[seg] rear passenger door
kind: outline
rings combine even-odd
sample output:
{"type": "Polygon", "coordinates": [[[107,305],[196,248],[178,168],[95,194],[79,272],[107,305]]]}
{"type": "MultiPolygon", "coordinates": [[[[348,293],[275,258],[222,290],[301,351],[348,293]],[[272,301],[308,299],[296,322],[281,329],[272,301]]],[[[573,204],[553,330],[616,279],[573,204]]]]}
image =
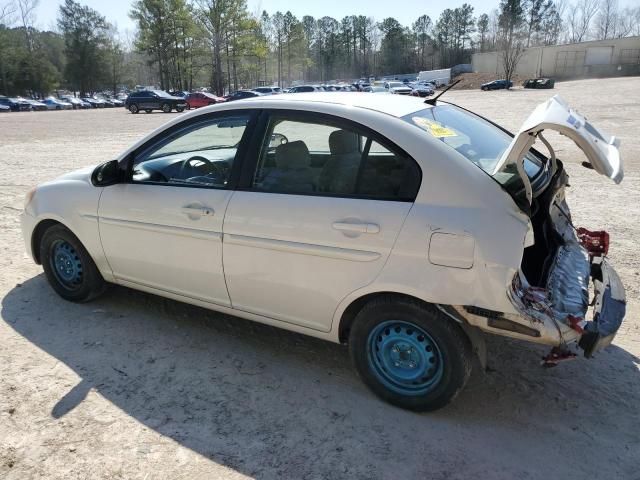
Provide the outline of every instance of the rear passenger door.
{"type": "Polygon", "coordinates": [[[333,314],[340,301],[350,293],[372,282],[384,265],[420,185],[421,173],[417,163],[395,145],[369,129],[332,116],[278,110],[264,113],[254,143],[257,158],[245,164],[240,186],[231,199],[225,218],[223,263],[228,290],[234,308],[325,332],[330,330],[333,314]]]}

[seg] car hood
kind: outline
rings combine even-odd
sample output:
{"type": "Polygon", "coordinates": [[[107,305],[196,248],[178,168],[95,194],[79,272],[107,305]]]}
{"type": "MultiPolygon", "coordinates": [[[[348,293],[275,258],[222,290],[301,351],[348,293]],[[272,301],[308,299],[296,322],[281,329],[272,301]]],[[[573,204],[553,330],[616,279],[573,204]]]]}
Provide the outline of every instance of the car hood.
{"type": "MultiPolygon", "coordinates": [[[[621,182],[624,176],[622,162],[619,151],[620,140],[613,136],[609,136],[596,128],[582,115],[572,109],[560,96],[556,95],[542,104],[538,105],[525,121],[496,166],[493,174],[503,170],[508,164],[515,163],[527,189],[527,195],[531,201],[530,183],[523,166],[525,156],[535,141],[536,137],[541,135],[544,130],[554,130],[565,136],[569,137],[584,153],[591,167],[597,172],[611,179],[617,184],[621,182]]],[[[555,155],[550,145],[543,139],[553,159],[555,155]]]]}
{"type": "Polygon", "coordinates": [[[77,170],[64,174],[56,179],[56,181],[60,180],[73,181],[84,181],[90,183],[91,181],[91,175],[96,167],[96,165],[90,165],[77,170]]]}

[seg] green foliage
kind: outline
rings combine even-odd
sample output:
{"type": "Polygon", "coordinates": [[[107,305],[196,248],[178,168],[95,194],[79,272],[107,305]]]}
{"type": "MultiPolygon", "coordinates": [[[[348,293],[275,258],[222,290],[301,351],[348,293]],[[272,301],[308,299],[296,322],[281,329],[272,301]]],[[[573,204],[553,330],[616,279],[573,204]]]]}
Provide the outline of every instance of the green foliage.
{"type": "Polygon", "coordinates": [[[58,34],[51,32],[41,32],[30,28],[28,33],[30,50],[27,46],[26,41],[27,35],[24,27],[10,28],[0,25],[0,94],[15,95],[41,96],[58,86],[61,79],[61,72],[64,67],[64,56],[62,50],[62,39],[58,34]]]}
{"type": "Polygon", "coordinates": [[[108,25],[104,17],[94,10],[71,0],[65,0],[64,4],[60,6],[60,15],[58,19],[58,25],[64,37],[65,53],[67,61],[65,69],[65,77],[72,89],[79,90],[81,94],[94,91],[102,83],[108,72],[106,57],[108,49],[108,25]]]}

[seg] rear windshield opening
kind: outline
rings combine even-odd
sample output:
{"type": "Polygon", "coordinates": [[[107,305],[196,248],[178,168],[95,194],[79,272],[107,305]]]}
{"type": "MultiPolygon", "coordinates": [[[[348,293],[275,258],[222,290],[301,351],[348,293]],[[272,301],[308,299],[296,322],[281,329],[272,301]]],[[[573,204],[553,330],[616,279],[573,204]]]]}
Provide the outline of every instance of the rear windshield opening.
{"type": "MultiPolygon", "coordinates": [[[[514,164],[505,165],[500,171],[494,173],[496,167],[503,154],[509,146],[512,140],[511,136],[491,123],[479,117],[452,105],[439,105],[424,109],[402,117],[404,121],[417,127],[436,138],[462,155],[488,174],[520,204],[521,196],[524,191],[524,186],[514,164]]],[[[531,181],[543,170],[544,165],[541,159],[530,152],[525,157],[524,168],[531,181]]]]}

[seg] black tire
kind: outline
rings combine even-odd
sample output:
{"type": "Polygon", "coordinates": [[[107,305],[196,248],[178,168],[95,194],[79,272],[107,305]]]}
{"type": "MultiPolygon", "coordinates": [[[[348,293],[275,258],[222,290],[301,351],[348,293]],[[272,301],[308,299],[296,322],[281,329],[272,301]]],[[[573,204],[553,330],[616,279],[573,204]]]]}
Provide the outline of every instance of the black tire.
{"type": "Polygon", "coordinates": [[[138,104],[132,104],[129,106],[129,110],[132,114],[136,114],[139,113],[139,109],[137,105],[138,104]]]}
{"type": "Polygon", "coordinates": [[[172,109],[171,105],[168,103],[163,103],[161,107],[162,111],[165,113],[170,113],[172,109]]]}
{"type": "Polygon", "coordinates": [[[176,112],[180,113],[184,111],[184,108],[182,107],[176,107],[176,112]]]}
{"type": "Polygon", "coordinates": [[[190,104],[188,102],[186,106],[187,110],[190,110],[191,108],[190,104]]]}
{"type": "MultiPolygon", "coordinates": [[[[367,386],[382,399],[396,406],[416,411],[431,411],[441,408],[451,402],[463,388],[468,380],[472,369],[472,349],[469,339],[460,327],[452,320],[438,309],[407,298],[390,296],[375,299],[365,305],[355,318],[349,337],[349,346],[352,360],[359,375],[367,386]],[[425,363],[426,367],[410,363],[406,365],[394,364],[402,374],[409,372],[408,367],[417,368],[416,373],[425,367],[428,372],[436,371],[426,391],[411,390],[423,387],[415,387],[407,380],[399,387],[389,386],[389,379],[393,374],[376,365],[384,355],[378,350],[378,346],[392,356],[389,347],[396,353],[398,344],[382,343],[391,338],[385,325],[390,325],[392,331],[399,332],[419,346],[426,345],[425,351],[434,353],[423,353],[422,358],[431,355],[425,363]],[[419,327],[415,329],[399,330],[398,324],[419,327]],[[379,336],[376,330],[383,328],[379,336]],[[381,338],[386,334],[387,338],[381,338]]],[[[408,359],[415,351],[410,346],[401,355],[410,351],[408,359]]]]}
{"type": "Polygon", "coordinates": [[[55,291],[66,300],[74,302],[87,302],[94,299],[103,293],[106,288],[106,283],[97,268],[91,257],[77,237],[62,225],[55,225],[46,230],[40,244],[40,258],[47,280],[55,291]],[[71,268],[75,270],[72,281],[64,278],[66,272],[60,273],[56,270],[57,262],[60,258],[60,250],[63,259],[75,263],[71,268]]]}

